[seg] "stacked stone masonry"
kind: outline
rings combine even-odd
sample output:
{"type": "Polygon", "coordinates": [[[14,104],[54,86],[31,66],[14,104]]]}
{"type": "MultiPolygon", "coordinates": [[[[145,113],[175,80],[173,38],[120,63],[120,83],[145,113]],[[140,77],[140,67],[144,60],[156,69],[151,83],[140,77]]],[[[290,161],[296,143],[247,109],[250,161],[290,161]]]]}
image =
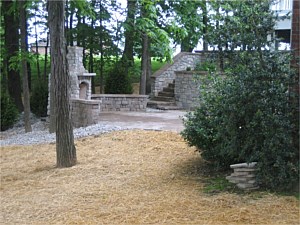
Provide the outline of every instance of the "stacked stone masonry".
{"type": "Polygon", "coordinates": [[[100,101],[90,100],[72,99],[71,102],[71,113],[73,125],[75,127],[83,127],[91,125],[97,123],[100,115],[100,108],[101,103],[100,101]]]}
{"type": "Polygon", "coordinates": [[[255,173],[256,171],[256,166],[257,162],[254,162],[250,163],[243,163],[230,165],[230,166],[234,171],[231,175],[226,177],[227,180],[232,183],[236,184],[240,189],[247,190],[255,190],[259,188],[259,186],[257,185],[255,173]]]}
{"type": "Polygon", "coordinates": [[[177,106],[188,110],[192,110],[199,106],[199,100],[200,77],[208,75],[207,74],[207,72],[185,71],[176,71],[175,74],[176,74],[175,83],[175,91],[174,89],[175,98],[177,106]]]}
{"type": "Polygon", "coordinates": [[[71,99],[75,99],[82,98],[80,99],[90,100],[92,91],[91,92],[92,81],[92,77],[96,75],[95,73],[88,73],[88,71],[84,68],[83,63],[83,48],[81,47],[74,46],[70,47],[69,45],[68,49],[68,53],[67,56],[69,68],[70,80],[71,86],[70,91],[71,89],[71,99]],[[84,85],[84,89],[80,88],[83,83],[84,85]]]}
{"type": "Polygon", "coordinates": [[[151,76],[151,84],[152,96],[157,96],[159,92],[163,90],[163,88],[168,86],[169,83],[173,83],[173,81],[175,78],[175,71],[180,71],[187,70],[187,68],[191,68],[192,71],[198,63],[205,61],[205,54],[207,53],[195,53],[181,52],[176,56],[174,57],[173,62],[172,64],[167,64],[162,68],[156,72],[151,76]]]}
{"type": "Polygon", "coordinates": [[[125,95],[119,94],[121,95],[113,94],[101,94],[97,95],[92,95],[92,99],[100,101],[101,105],[100,111],[146,111],[147,104],[149,96],[147,95],[125,95]]]}

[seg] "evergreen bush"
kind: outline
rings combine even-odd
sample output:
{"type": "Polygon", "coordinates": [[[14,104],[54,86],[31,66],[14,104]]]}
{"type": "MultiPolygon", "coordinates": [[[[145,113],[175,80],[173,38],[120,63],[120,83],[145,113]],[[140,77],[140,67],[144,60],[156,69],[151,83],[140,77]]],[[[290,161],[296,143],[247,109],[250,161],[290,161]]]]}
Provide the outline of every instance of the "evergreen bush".
{"type": "Polygon", "coordinates": [[[30,100],[31,110],[36,116],[43,117],[47,116],[48,95],[48,82],[46,81],[40,80],[34,84],[30,100]]]}
{"type": "Polygon", "coordinates": [[[2,131],[6,130],[13,126],[17,119],[19,114],[17,109],[15,105],[8,94],[6,92],[2,91],[1,94],[1,131],[2,131]]]}
{"type": "Polygon", "coordinates": [[[189,113],[184,121],[185,128],[182,134],[185,140],[192,146],[196,146],[204,159],[220,168],[229,168],[230,164],[245,162],[258,161],[257,179],[260,185],[274,190],[287,189],[299,181],[299,151],[293,147],[291,130],[294,125],[291,122],[291,111],[288,102],[288,88],[292,75],[289,65],[289,57],[282,53],[265,51],[266,52],[237,52],[234,57],[235,65],[229,65],[229,69],[225,71],[225,79],[211,75],[210,83],[206,87],[202,87],[200,98],[201,106],[194,112],[189,113]]]}
{"type": "Polygon", "coordinates": [[[115,66],[109,73],[108,77],[106,78],[105,87],[105,93],[108,94],[132,94],[133,90],[129,79],[128,73],[128,69],[122,62],[118,62],[115,66]]]}

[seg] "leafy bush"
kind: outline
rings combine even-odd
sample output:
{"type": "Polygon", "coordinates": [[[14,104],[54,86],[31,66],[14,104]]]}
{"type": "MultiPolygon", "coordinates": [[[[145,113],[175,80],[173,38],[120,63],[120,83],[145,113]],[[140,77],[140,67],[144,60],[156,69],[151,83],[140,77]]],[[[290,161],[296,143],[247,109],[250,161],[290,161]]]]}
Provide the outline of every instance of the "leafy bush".
{"type": "Polygon", "coordinates": [[[196,146],[204,159],[220,168],[229,168],[229,164],[254,161],[258,162],[257,178],[261,186],[273,189],[289,189],[293,183],[298,182],[299,172],[299,151],[292,146],[292,125],[290,121],[291,117],[288,101],[288,85],[291,79],[291,72],[289,68],[289,58],[282,54],[266,52],[261,54],[257,52],[242,52],[236,54],[234,65],[229,65],[224,79],[213,75],[208,85],[201,90],[200,99],[201,106],[194,112],[189,113],[184,121],[185,129],[182,133],[183,137],[191,146],[196,146]]]}
{"type": "Polygon", "coordinates": [[[198,63],[197,63],[194,69],[196,71],[201,71],[216,72],[216,63],[211,61],[204,61],[206,62],[198,63]]]}
{"type": "Polygon", "coordinates": [[[1,131],[3,131],[9,129],[15,123],[17,119],[19,114],[17,109],[15,105],[8,94],[6,92],[2,92],[1,95],[1,131]]]}
{"type": "Polygon", "coordinates": [[[116,63],[115,67],[110,71],[109,75],[106,80],[105,91],[105,93],[110,94],[131,94],[133,91],[131,84],[129,80],[128,71],[125,71],[129,69],[122,63],[120,62],[118,63],[116,63]]]}
{"type": "Polygon", "coordinates": [[[40,80],[40,81],[35,83],[31,94],[30,102],[31,106],[31,110],[36,116],[43,117],[47,116],[48,95],[48,82],[46,81],[40,80]]]}

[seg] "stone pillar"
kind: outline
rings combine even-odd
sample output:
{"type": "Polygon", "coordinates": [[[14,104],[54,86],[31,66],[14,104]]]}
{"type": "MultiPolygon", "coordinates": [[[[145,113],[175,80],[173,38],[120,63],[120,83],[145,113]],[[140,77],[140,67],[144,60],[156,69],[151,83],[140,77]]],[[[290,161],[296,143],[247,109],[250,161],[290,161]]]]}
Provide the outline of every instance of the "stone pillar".
{"type": "Polygon", "coordinates": [[[68,52],[67,56],[69,68],[71,91],[71,99],[78,99],[79,97],[79,85],[78,76],[80,76],[83,74],[89,72],[84,68],[83,63],[83,48],[81,47],[73,46],[69,46],[68,48],[68,52]]]}

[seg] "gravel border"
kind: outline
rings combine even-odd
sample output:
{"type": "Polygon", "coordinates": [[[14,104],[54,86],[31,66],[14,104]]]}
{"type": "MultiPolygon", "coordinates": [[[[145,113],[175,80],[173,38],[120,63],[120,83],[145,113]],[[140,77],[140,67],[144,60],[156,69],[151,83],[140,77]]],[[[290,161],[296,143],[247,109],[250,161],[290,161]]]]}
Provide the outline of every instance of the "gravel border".
{"type": "MultiPolygon", "coordinates": [[[[25,133],[24,126],[23,118],[23,114],[21,114],[19,119],[17,123],[12,128],[7,130],[0,133],[0,147],[14,145],[28,145],[48,143],[55,143],[55,133],[50,134],[48,130],[49,126],[49,123],[37,118],[33,115],[31,115],[32,132],[25,133]]],[[[75,139],[87,136],[97,135],[114,131],[123,130],[127,129],[119,126],[113,126],[106,122],[100,122],[100,123],[86,127],[74,128],[74,137],[75,139]]]]}
{"type": "MultiPolygon", "coordinates": [[[[55,133],[49,134],[49,124],[46,118],[42,119],[37,117],[31,113],[30,118],[32,128],[32,132],[25,133],[24,124],[24,113],[21,113],[18,120],[12,128],[2,132],[0,132],[0,146],[21,145],[28,145],[48,143],[54,143],[56,140],[55,133]]],[[[113,125],[108,122],[100,122],[91,126],[76,128],[73,129],[75,139],[88,136],[97,135],[114,131],[124,130],[128,130],[130,128],[113,125]]],[[[161,110],[147,108],[145,112],[161,112],[161,110]]]]}

